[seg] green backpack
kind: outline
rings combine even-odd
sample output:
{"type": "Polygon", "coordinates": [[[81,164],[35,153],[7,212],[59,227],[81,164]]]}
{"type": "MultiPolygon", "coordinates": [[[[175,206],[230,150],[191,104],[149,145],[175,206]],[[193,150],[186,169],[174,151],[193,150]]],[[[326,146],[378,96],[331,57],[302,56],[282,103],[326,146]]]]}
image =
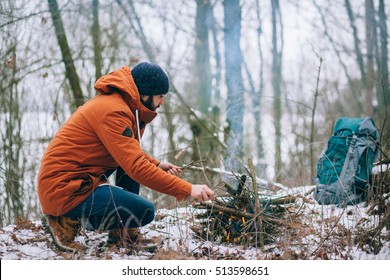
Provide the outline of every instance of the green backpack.
{"type": "Polygon", "coordinates": [[[339,118],[336,123],[334,129],[334,133],[329,140],[325,150],[321,155],[318,161],[317,168],[316,187],[315,198],[319,204],[334,204],[343,205],[347,204],[352,205],[365,200],[372,173],[373,164],[379,154],[379,132],[372,118],[339,118]]]}

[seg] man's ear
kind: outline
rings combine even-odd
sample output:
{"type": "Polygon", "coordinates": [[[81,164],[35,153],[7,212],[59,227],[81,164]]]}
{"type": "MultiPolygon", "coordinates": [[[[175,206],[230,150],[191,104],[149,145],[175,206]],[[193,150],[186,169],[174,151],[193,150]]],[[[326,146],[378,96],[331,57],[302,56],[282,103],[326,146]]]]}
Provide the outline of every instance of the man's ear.
{"type": "Polygon", "coordinates": [[[149,100],[152,99],[153,96],[147,95],[140,95],[141,100],[146,103],[151,101],[149,100]]]}

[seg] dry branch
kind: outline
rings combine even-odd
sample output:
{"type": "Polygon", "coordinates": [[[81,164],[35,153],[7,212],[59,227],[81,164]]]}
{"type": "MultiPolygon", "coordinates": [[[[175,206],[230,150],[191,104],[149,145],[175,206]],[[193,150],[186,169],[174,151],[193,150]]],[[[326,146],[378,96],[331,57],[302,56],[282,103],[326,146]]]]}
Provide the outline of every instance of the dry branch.
{"type": "MultiPolygon", "coordinates": [[[[205,207],[205,208],[213,210],[220,211],[231,214],[235,216],[243,217],[247,219],[255,219],[256,215],[236,209],[207,202],[199,202],[198,204],[205,207]]],[[[281,225],[284,224],[282,220],[277,219],[264,215],[263,218],[264,221],[267,222],[281,225]]]]}
{"type": "Polygon", "coordinates": [[[243,175],[234,176],[237,180],[237,187],[232,186],[225,182],[223,184],[227,190],[227,194],[220,196],[213,202],[199,202],[193,207],[207,210],[197,215],[199,225],[193,227],[194,231],[202,238],[210,241],[221,242],[225,241],[237,244],[248,244],[261,247],[276,240],[281,227],[285,227],[289,225],[283,216],[286,212],[285,204],[295,203],[297,197],[289,195],[289,196],[275,198],[264,195],[260,196],[254,172],[251,175],[252,179],[250,184],[250,188],[245,184],[247,176],[243,175]]]}

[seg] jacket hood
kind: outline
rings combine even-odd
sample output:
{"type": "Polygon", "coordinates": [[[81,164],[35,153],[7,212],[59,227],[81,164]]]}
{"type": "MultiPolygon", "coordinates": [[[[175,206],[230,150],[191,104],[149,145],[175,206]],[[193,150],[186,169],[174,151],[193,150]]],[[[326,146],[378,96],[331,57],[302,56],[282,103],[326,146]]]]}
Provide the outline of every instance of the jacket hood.
{"type": "Polygon", "coordinates": [[[100,94],[111,94],[115,92],[119,92],[123,97],[125,99],[134,115],[138,109],[140,120],[146,123],[150,123],[157,115],[157,113],[145,107],[142,103],[140,99],[140,95],[137,88],[133,78],[129,66],[125,66],[117,70],[113,71],[106,75],[98,79],[94,86],[95,90],[100,94]]]}

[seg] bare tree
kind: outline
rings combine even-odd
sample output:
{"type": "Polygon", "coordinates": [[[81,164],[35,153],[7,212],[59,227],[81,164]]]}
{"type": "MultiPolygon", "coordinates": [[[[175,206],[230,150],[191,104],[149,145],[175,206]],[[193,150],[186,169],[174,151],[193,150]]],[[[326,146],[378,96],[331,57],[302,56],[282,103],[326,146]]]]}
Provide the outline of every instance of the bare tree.
{"type": "Polygon", "coordinates": [[[261,103],[263,95],[264,89],[264,59],[262,50],[261,37],[263,36],[262,25],[262,21],[260,12],[260,1],[256,1],[256,13],[258,24],[257,33],[258,47],[260,63],[259,83],[258,90],[258,94],[256,94],[253,103],[254,105],[255,123],[256,145],[258,157],[258,161],[256,165],[256,170],[258,175],[265,178],[266,163],[265,158],[264,144],[262,131],[261,127],[262,117],[263,112],[261,103]]]}
{"type": "Polygon", "coordinates": [[[281,131],[282,108],[281,99],[282,73],[282,61],[283,39],[283,28],[280,9],[279,0],[271,0],[272,12],[271,10],[272,15],[271,20],[272,18],[272,77],[273,99],[273,112],[274,116],[275,136],[275,180],[280,181],[282,177],[281,141],[282,136],[281,131]]]}
{"type": "Polygon", "coordinates": [[[362,82],[364,88],[367,88],[367,79],[366,70],[364,65],[364,61],[362,51],[360,47],[360,42],[355,21],[355,17],[349,0],[345,0],[345,5],[350,23],[351,28],[352,30],[354,45],[354,47],[356,58],[360,73],[360,78],[362,82]]]}
{"type": "Polygon", "coordinates": [[[196,36],[195,43],[195,64],[194,91],[199,97],[200,109],[204,114],[208,114],[208,110],[211,105],[211,75],[210,64],[209,37],[209,25],[208,20],[209,11],[211,8],[209,0],[196,0],[196,4],[197,8],[196,10],[195,25],[196,36]]]}
{"type": "Polygon", "coordinates": [[[92,4],[93,22],[91,30],[93,42],[94,57],[95,71],[95,80],[99,79],[102,75],[102,52],[100,38],[100,34],[99,11],[99,0],[92,0],[92,4]]]}
{"type": "MultiPolygon", "coordinates": [[[[347,79],[349,87],[353,96],[354,102],[349,103],[358,106],[358,111],[361,112],[362,110],[362,102],[356,102],[360,100],[359,87],[355,87],[354,80],[350,72],[351,72],[346,63],[343,54],[344,53],[343,48],[333,36],[333,34],[329,30],[329,26],[327,18],[328,18],[321,6],[315,1],[317,0],[312,0],[315,7],[320,15],[321,19],[321,26],[323,29],[324,36],[329,40],[332,49],[336,55],[338,63],[342,68],[344,72],[344,74],[347,79]]],[[[356,108],[353,109],[356,111],[356,108]]]]}
{"type": "Polygon", "coordinates": [[[57,1],[55,0],[48,0],[49,8],[55,30],[56,35],[59,46],[61,50],[62,55],[62,59],[65,65],[65,73],[68,81],[72,90],[73,96],[74,97],[73,110],[80,106],[84,103],[84,99],[80,84],[79,77],[76,70],[73,60],[70,48],[68,42],[61,16],[57,1]]]}
{"type": "MultiPolygon", "coordinates": [[[[0,67],[0,147],[1,151],[0,156],[0,178],[4,183],[5,190],[0,201],[2,205],[1,223],[4,219],[9,223],[14,221],[18,218],[24,218],[24,204],[23,200],[24,194],[23,186],[24,178],[25,161],[23,153],[22,124],[23,111],[21,105],[23,94],[19,84],[20,80],[17,62],[17,38],[18,30],[16,25],[8,25],[0,30],[0,34],[3,39],[0,51],[0,60],[4,62],[0,67]]],[[[14,17],[15,2],[9,1],[0,3],[0,11],[6,16],[10,18],[14,17]]]]}
{"type": "Polygon", "coordinates": [[[217,25],[217,22],[213,11],[215,6],[211,6],[208,10],[209,27],[212,32],[214,56],[215,62],[215,75],[214,73],[215,84],[213,96],[214,98],[214,103],[213,110],[215,114],[219,117],[219,112],[220,108],[218,105],[221,99],[220,89],[221,85],[222,67],[220,45],[218,38],[219,31],[220,31],[217,25]]]}
{"type": "Polygon", "coordinates": [[[381,87],[377,94],[378,94],[378,98],[380,115],[382,120],[383,134],[382,134],[384,142],[383,144],[383,148],[390,151],[390,122],[388,119],[388,114],[390,103],[390,81],[388,63],[388,41],[387,20],[387,16],[385,12],[385,7],[384,0],[379,0],[379,8],[378,12],[379,16],[380,43],[380,58],[379,60],[380,64],[378,65],[380,81],[381,87]]]}
{"type": "Polygon", "coordinates": [[[155,49],[149,41],[143,29],[141,22],[141,20],[138,14],[134,5],[133,0],[127,0],[125,4],[122,0],[116,0],[116,1],[119,6],[123,11],[128,20],[129,25],[130,23],[131,30],[135,33],[136,37],[140,40],[144,50],[150,62],[156,63],[155,50],[155,49]]]}
{"type": "Polygon", "coordinates": [[[193,134],[194,143],[193,144],[193,155],[192,160],[197,161],[201,159],[211,159],[206,163],[211,166],[214,164],[214,160],[218,161],[219,159],[213,144],[212,137],[204,125],[210,123],[207,119],[212,118],[210,110],[211,106],[211,99],[212,81],[210,61],[210,53],[209,32],[212,25],[213,17],[212,8],[209,0],[196,0],[195,31],[195,39],[194,48],[195,52],[194,69],[194,75],[191,82],[191,91],[194,96],[198,96],[197,100],[199,103],[199,110],[203,113],[201,117],[197,118],[189,117],[190,127],[193,134]],[[213,155],[210,157],[210,152],[213,155]]]}
{"type": "Polygon", "coordinates": [[[367,82],[366,86],[365,103],[365,113],[369,116],[373,116],[373,106],[374,84],[375,79],[374,58],[374,53],[376,41],[376,31],[375,33],[376,28],[375,11],[373,0],[365,0],[365,19],[366,37],[367,55],[366,53],[367,60],[366,64],[367,70],[367,79],[366,77],[367,82]]]}

